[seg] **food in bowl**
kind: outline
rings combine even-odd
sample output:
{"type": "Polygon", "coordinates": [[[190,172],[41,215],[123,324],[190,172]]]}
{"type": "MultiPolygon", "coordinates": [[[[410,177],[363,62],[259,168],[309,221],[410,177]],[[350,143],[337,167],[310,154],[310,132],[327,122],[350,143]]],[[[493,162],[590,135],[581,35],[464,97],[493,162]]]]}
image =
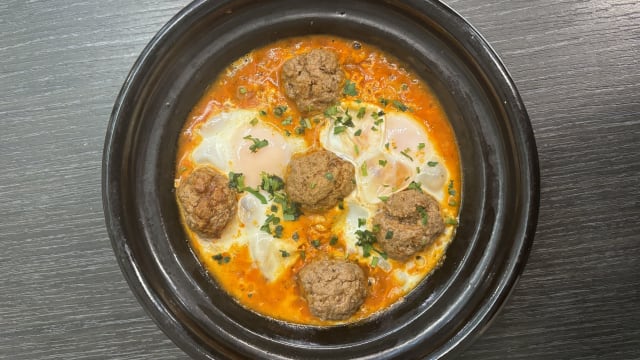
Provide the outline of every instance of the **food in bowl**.
{"type": "Polygon", "coordinates": [[[398,302],[441,264],[447,247],[454,238],[460,203],[460,161],[456,140],[443,108],[429,86],[392,56],[369,44],[331,36],[317,35],[280,40],[246,54],[222,71],[192,110],[179,137],[175,176],[176,198],[190,246],[214,280],[233,298],[250,310],[275,319],[306,325],[333,325],[357,321],[379,313],[398,302]]]}

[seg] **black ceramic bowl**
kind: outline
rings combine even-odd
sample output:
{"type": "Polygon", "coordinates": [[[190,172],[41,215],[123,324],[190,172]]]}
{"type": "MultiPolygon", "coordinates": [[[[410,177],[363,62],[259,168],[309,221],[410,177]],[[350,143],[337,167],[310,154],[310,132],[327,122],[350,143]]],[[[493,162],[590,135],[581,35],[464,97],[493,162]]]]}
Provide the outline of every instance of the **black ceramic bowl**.
{"type": "Polygon", "coordinates": [[[436,1],[325,0],[320,2],[292,0],[197,1],[188,6],[159,31],[137,60],[117,99],[107,133],[103,162],[103,196],[106,221],[118,262],[135,295],[164,332],[187,353],[196,358],[294,358],[307,359],[374,358],[435,358],[451,354],[480,333],[501,308],[523,269],[533,239],[539,198],[539,179],[536,147],[525,108],[503,64],[478,32],[451,9],[436,1]],[[285,37],[320,33],[360,40],[375,45],[396,56],[430,84],[439,97],[451,121],[458,142],[462,163],[463,182],[460,226],[442,267],[410,293],[403,302],[378,316],[354,324],[327,328],[294,325],[265,318],[238,305],[209,277],[190,249],[180,224],[173,191],[173,173],[177,138],[186,116],[219,71],[235,59],[253,49],[285,37]]]}

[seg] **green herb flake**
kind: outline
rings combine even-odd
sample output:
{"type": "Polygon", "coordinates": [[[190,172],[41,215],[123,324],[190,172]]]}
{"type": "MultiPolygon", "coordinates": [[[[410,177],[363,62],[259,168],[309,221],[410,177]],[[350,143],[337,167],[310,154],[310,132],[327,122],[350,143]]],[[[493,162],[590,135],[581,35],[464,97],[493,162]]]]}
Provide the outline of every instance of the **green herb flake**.
{"type": "Polygon", "coordinates": [[[260,110],[259,113],[261,116],[266,116],[267,114],[268,113],[264,110],[260,110]]]}
{"type": "Polygon", "coordinates": [[[454,218],[448,218],[445,220],[445,224],[450,225],[458,225],[458,221],[454,218]]]}
{"type": "Polygon", "coordinates": [[[360,107],[356,115],[357,118],[359,119],[363,119],[366,113],[366,108],[364,107],[360,107]]]}
{"type": "Polygon", "coordinates": [[[421,186],[422,185],[418,182],[412,181],[407,188],[407,189],[411,189],[415,190],[422,191],[421,186]]]}
{"type": "Polygon", "coordinates": [[[360,136],[362,132],[362,129],[358,129],[358,130],[354,132],[354,136],[360,136]]]}
{"type": "Polygon", "coordinates": [[[384,119],[382,118],[378,118],[378,119],[374,121],[374,123],[376,126],[380,126],[384,121],[384,119]]]}
{"type": "Polygon", "coordinates": [[[290,254],[285,250],[279,250],[281,254],[282,257],[285,258],[290,256],[290,254]]]}
{"type": "Polygon", "coordinates": [[[345,85],[343,89],[343,95],[352,96],[357,96],[358,94],[358,92],[355,85],[357,85],[356,84],[348,79],[347,78],[345,85]]]}
{"type": "Polygon", "coordinates": [[[284,189],[284,181],[279,177],[275,175],[271,175],[263,172],[261,174],[261,181],[260,188],[268,193],[273,196],[276,192],[284,189]]]}
{"type": "Polygon", "coordinates": [[[270,209],[272,212],[276,212],[278,211],[278,207],[275,205],[271,205],[270,209]]]}
{"type": "Polygon", "coordinates": [[[258,124],[258,119],[254,117],[250,122],[251,125],[254,126],[258,124]]]}
{"type": "Polygon", "coordinates": [[[380,225],[378,224],[374,224],[372,228],[372,232],[374,233],[378,233],[380,230],[380,225]]]}
{"type": "Polygon", "coordinates": [[[316,248],[320,247],[321,243],[320,240],[316,239],[315,239],[311,241],[311,245],[315,248],[316,248]]]}
{"type": "Polygon", "coordinates": [[[383,105],[385,106],[389,104],[389,99],[383,98],[379,98],[379,102],[383,105]]]}
{"type": "Polygon", "coordinates": [[[274,230],[274,237],[277,238],[282,238],[283,228],[283,226],[281,225],[277,225],[274,230]]]}
{"type": "Polygon", "coordinates": [[[299,252],[300,256],[303,261],[306,259],[306,252],[304,250],[300,250],[299,252]]]}
{"type": "Polygon", "coordinates": [[[397,100],[393,100],[392,103],[394,107],[403,112],[407,111],[409,109],[406,105],[401,102],[397,100]]]}
{"type": "Polygon", "coordinates": [[[457,204],[457,203],[454,199],[450,199],[448,202],[448,205],[451,206],[456,206],[457,204]]]}
{"type": "Polygon", "coordinates": [[[417,147],[418,150],[421,150],[425,148],[426,146],[426,144],[424,143],[419,143],[417,147]]]}
{"type": "Polygon", "coordinates": [[[407,91],[409,87],[408,84],[404,83],[401,86],[401,90],[403,91],[407,91]]]}
{"type": "Polygon", "coordinates": [[[387,160],[380,159],[378,162],[381,167],[385,167],[387,163],[387,160]]]}
{"type": "Polygon", "coordinates": [[[404,150],[399,153],[404,156],[410,160],[411,161],[415,160],[408,154],[409,153],[407,152],[411,150],[408,148],[404,150]]]}
{"type": "Polygon", "coordinates": [[[293,121],[293,117],[292,116],[288,116],[283,120],[282,120],[281,124],[285,126],[287,125],[291,125],[293,121]]]}
{"type": "Polygon", "coordinates": [[[240,86],[238,89],[239,93],[242,94],[246,94],[247,92],[247,90],[244,86],[240,86]]]}
{"type": "Polygon", "coordinates": [[[261,148],[268,146],[268,140],[255,138],[250,135],[246,136],[242,138],[253,142],[253,144],[249,147],[250,151],[254,153],[258,151],[261,148]]]}
{"type": "Polygon", "coordinates": [[[388,201],[389,197],[390,196],[380,196],[378,197],[381,201],[385,202],[388,201]]]}
{"type": "Polygon", "coordinates": [[[366,225],[366,218],[358,218],[358,227],[362,227],[366,225]]]}
{"type": "Polygon", "coordinates": [[[346,126],[335,126],[334,129],[333,134],[336,135],[337,135],[346,131],[346,126]]]}
{"type": "Polygon", "coordinates": [[[292,239],[297,242],[299,240],[299,236],[298,232],[294,232],[292,235],[292,239]]]}
{"type": "Polygon", "coordinates": [[[314,182],[315,183],[311,183],[310,186],[310,188],[313,189],[318,185],[314,182]]]}
{"type": "Polygon", "coordinates": [[[434,167],[438,165],[438,162],[436,161],[428,161],[427,164],[429,167],[434,167]]]}
{"type": "Polygon", "coordinates": [[[456,192],[454,188],[454,180],[450,180],[448,187],[448,194],[452,196],[455,196],[456,194],[456,192]]]}
{"type": "Polygon", "coordinates": [[[425,209],[425,208],[421,206],[417,206],[417,210],[420,215],[421,219],[421,222],[422,226],[426,226],[428,222],[428,214],[425,209]]]}
{"type": "Polygon", "coordinates": [[[214,260],[220,265],[226,264],[230,262],[230,257],[222,254],[220,253],[217,254],[212,256],[213,261],[214,260]]]}
{"type": "Polygon", "coordinates": [[[329,245],[330,244],[332,246],[336,245],[338,241],[338,237],[336,235],[332,235],[330,239],[329,245]]]}
{"type": "Polygon", "coordinates": [[[354,151],[357,156],[358,154],[359,156],[360,152],[359,148],[357,144],[354,144],[354,151]]]}
{"type": "Polygon", "coordinates": [[[341,200],[338,204],[338,208],[341,210],[344,210],[344,201],[341,200]]]}
{"type": "Polygon", "coordinates": [[[364,161],[360,168],[361,172],[361,175],[365,177],[369,175],[368,174],[367,163],[365,162],[364,161]]]}
{"type": "Polygon", "coordinates": [[[388,143],[384,143],[386,144],[384,145],[387,150],[389,150],[390,144],[387,142],[388,143]]]}
{"type": "Polygon", "coordinates": [[[325,178],[330,181],[333,181],[334,179],[334,178],[333,174],[328,172],[328,173],[325,174],[325,178]]]}
{"type": "Polygon", "coordinates": [[[376,267],[379,261],[379,258],[377,256],[373,256],[372,259],[371,263],[371,267],[376,267]]]}
{"type": "Polygon", "coordinates": [[[306,129],[302,126],[299,126],[295,128],[295,133],[298,135],[302,135],[304,134],[306,129]]]}
{"type": "Polygon", "coordinates": [[[389,230],[388,229],[385,235],[385,239],[388,240],[392,239],[393,237],[393,233],[394,235],[393,231],[389,230]]]}
{"type": "Polygon", "coordinates": [[[288,107],[284,105],[278,105],[280,106],[276,106],[273,111],[276,116],[280,117],[287,111],[288,107]]]}
{"type": "Polygon", "coordinates": [[[336,105],[334,105],[327,108],[324,113],[326,116],[330,117],[334,116],[338,114],[338,109],[336,105]]]}

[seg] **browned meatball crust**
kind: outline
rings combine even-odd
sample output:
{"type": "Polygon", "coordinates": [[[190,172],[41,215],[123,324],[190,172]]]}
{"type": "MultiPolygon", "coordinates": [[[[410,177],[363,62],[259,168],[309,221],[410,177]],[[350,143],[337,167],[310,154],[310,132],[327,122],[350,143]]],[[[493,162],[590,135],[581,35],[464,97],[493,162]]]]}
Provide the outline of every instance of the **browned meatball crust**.
{"type": "Polygon", "coordinates": [[[222,231],[235,215],[237,210],[237,199],[236,192],[228,186],[228,178],[209,167],[199,167],[192,172],[180,185],[177,190],[177,196],[181,206],[186,223],[190,228],[201,236],[215,238],[219,237],[222,231]]]}
{"type": "Polygon", "coordinates": [[[292,58],[285,62],[282,68],[281,75],[286,96],[294,101],[298,109],[302,113],[307,113],[318,112],[335,103],[338,99],[340,95],[340,86],[344,78],[344,74],[338,63],[338,59],[335,53],[322,49],[315,49],[307,53],[292,58]]]}
{"type": "Polygon", "coordinates": [[[353,165],[326,150],[318,150],[294,156],[288,166],[285,177],[285,190],[291,200],[301,204],[302,210],[308,212],[320,212],[328,210],[337,205],[339,201],[350,194],[355,188],[355,169],[353,165]]]}
{"type": "Polygon", "coordinates": [[[362,304],[366,296],[366,278],[362,269],[356,264],[341,260],[319,260],[311,263],[303,267],[298,274],[298,283],[313,315],[324,320],[343,320],[348,318],[356,312],[362,304]]]}
{"type": "Polygon", "coordinates": [[[385,252],[393,259],[404,261],[416,253],[422,250],[436,238],[444,229],[444,224],[437,200],[422,191],[412,189],[404,190],[393,195],[383,204],[382,209],[374,216],[373,223],[379,225],[380,230],[377,234],[377,241],[385,252]]]}

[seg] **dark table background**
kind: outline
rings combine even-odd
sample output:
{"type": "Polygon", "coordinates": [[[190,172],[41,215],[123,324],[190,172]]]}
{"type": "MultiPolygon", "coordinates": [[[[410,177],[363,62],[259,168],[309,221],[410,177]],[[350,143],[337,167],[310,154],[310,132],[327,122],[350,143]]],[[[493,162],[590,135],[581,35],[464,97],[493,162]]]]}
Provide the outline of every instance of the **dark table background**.
{"type": "MultiPolygon", "coordinates": [[[[146,315],[129,290],[116,263],[104,225],[101,198],[101,157],[106,127],[115,97],[136,57],[158,29],[188,1],[160,0],[25,1],[3,0],[0,7],[0,359],[173,359],[186,357],[146,315]]],[[[507,306],[487,330],[461,357],[467,359],[640,359],[640,1],[634,0],[511,1],[507,0],[457,0],[448,3],[475,25],[499,53],[515,80],[529,112],[539,148],[542,183],[539,225],[529,262],[507,306]]]]}

